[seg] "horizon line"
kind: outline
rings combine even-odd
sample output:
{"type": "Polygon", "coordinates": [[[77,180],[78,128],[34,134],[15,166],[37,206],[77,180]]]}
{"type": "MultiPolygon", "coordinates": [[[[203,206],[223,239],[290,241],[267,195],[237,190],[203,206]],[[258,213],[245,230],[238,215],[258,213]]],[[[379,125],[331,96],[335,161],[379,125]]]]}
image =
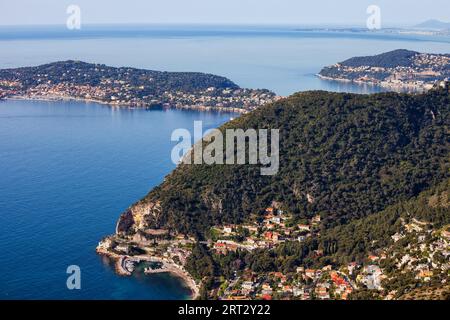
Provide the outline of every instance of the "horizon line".
{"type": "MultiPolygon", "coordinates": [[[[264,27],[342,27],[358,27],[362,28],[366,27],[364,22],[358,21],[360,22],[325,22],[303,23],[296,23],[292,22],[288,23],[279,22],[267,23],[253,23],[217,22],[130,22],[108,23],[91,23],[93,22],[83,23],[83,26],[94,27],[106,27],[119,26],[123,27],[142,26],[211,26],[218,27],[223,26],[264,27]]],[[[10,24],[0,24],[0,28],[5,27],[65,27],[67,24],[63,23],[32,23],[10,24]]],[[[385,24],[384,29],[390,28],[413,27],[418,24],[435,19],[430,19],[417,23],[410,22],[394,23],[390,22],[385,24]]],[[[445,23],[445,21],[440,21],[445,23]]]]}

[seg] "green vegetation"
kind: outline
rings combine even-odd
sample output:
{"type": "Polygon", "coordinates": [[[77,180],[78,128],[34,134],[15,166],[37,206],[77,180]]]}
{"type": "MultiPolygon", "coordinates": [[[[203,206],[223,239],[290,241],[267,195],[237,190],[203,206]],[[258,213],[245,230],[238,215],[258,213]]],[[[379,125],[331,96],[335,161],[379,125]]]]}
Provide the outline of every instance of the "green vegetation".
{"type": "Polygon", "coordinates": [[[212,278],[216,272],[216,268],[215,263],[210,254],[206,246],[198,244],[193,249],[191,254],[188,259],[185,267],[188,271],[195,279],[200,280],[207,278],[212,278]]]}
{"type": "MultiPolygon", "coordinates": [[[[274,176],[260,176],[260,165],[181,165],[135,206],[137,212],[144,212],[144,228],[167,228],[171,233],[194,236],[197,241],[185,265],[187,271],[202,284],[200,297],[204,299],[230,295],[257,296],[250,286],[273,281],[288,287],[271,293],[275,299],[293,295],[288,286],[292,284],[307,291],[298,295],[314,299],[318,297],[333,298],[335,293],[349,299],[383,299],[448,298],[447,237],[444,233],[450,225],[449,89],[447,85],[424,94],[409,95],[392,93],[361,95],[318,92],[300,93],[261,108],[224,125],[221,130],[232,128],[280,129],[280,171],[274,176]],[[249,250],[239,246],[224,252],[213,246],[217,239],[242,242],[251,234],[241,224],[264,223],[267,212],[274,207],[288,214],[287,225],[306,224],[313,227],[304,239],[286,237],[270,246],[258,245],[249,250]],[[235,225],[233,232],[221,235],[220,228],[227,224],[235,225]],[[336,288],[329,290],[321,285],[335,283],[336,288]]],[[[140,229],[135,225],[132,207],[123,214],[119,222],[119,238],[129,239],[140,229]]]]}
{"type": "MultiPolygon", "coordinates": [[[[438,230],[443,225],[450,223],[450,178],[434,188],[424,192],[414,199],[396,204],[379,213],[353,221],[346,225],[322,230],[321,235],[316,239],[311,239],[303,243],[295,242],[289,242],[283,243],[271,250],[261,249],[250,252],[244,251],[230,252],[226,255],[213,255],[203,250],[203,256],[193,256],[192,261],[197,260],[214,259],[208,264],[216,266],[215,274],[220,275],[227,279],[233,278],[235,271],[239,274],[248,269],[256,273],[282,272],[284,274],[294,273],[298,266],[313,268],[321,268],[327,265],[333,265],[337,269],[351,262],[366,264],[371,262],[366,261],[368,254],[388,248],[390,256],[379,263],[388,277],[383,283],[385,293],[395,290],[397,299],[404,299],[411,298],[410,292],[416,292],[418,296],[426,291],[430,292],[429,297],[434,293],[439,292],[437,300],[449,294],[448,286],[446,287],[441,275],[436,273],[429,283],[424,283],[416,278],[417,273],[407,270],[400,272],[392,256],[402,257],[405,253],[405,248],[409,246],[418,246],[416,234],[408,234],[398,242],[394,242],[392,236],[402,230],[402,222],[407,223],[415,219],[428,224],[429,230],[438,230]],[[433,202],[436,197],[441,199],[440,204],[436,206],[433,202]],[[323,250],[323,255],[317,257],[316,250],[323,250]]],[[[362,288],[351,295],[349,299],[378,299],[382,297],[379,292],[362,288]]],[[[446,258],[435,253],[435,259],[443,264],[447,262],[446,258]]],[[[429,244],[437,239],[431,234],[423,240],[429,244]]]]}
{"type": "Polygon", "coordinates": [[[358,57],[351,58],[340,63],[345,66],[356,67],[363,65],[364,66],[376,67],[393,68],[398,66],[402,67],[406,67],[411,66],[413,57],[418,54],[418,52],[401,49],[396,50],[381,54],[372,56],[358,57]]]}
{"type": "MultiPolygon", "coordinates": [[[[390,206],[407,200],[442,181],[449,176],[449,147],[448,132],[450,105],[448,88],[441,88],[425,94],[415,95],[388,93],[372,95],[360,95],[320,92],[300,93],[266,106],[233,121],[220,128],[273,128],[280,129],[280,172],[274,176],[260,176],[259,165],[181,165],[141,201],[141,204],[160,201],[163,213],[157,221],[151,214],[147,222],[150,227],[166,226],[181,233],[194,235],[200,238],[213,226],[228,223],[240,223],[261,218],[265,210],[274,200],[283,203],[284,208],[298,221],[320,213],[322,217],[322,228],[326,230],[381,211],[390,206]],[[315,200],[308,201],[308,194],[315,200]]],[[[121,219],[131,233],[133,224],[125,213],[121,219]]],[[[336,251],[333,243],[327,243],[325,250],[336,251]]]]}
{"type": "Polygon", "coordinates": [[[0,70],[0,98],[18,96],[28,98],[35,98],[58,99],[63,97],[73,99],[86,99],[118,106],[151,108],[156,107],[173,107],[191,109],[229,109],[250,110],[273,100],[276,95],[268,90],[242,89],[226,78],[209,74],[189,72],[163,72],[125,67],[117,68],[99,64],[94,64],[69,60],[39,66],[0,70]]]}
{"type": "Polygon", "coordinates": [[[377,55],[361,57],[354,57],[337,64],[323,68],[320,72],[320,76],[330,79],[356,81],[377,84],[384,86],[398,87],[401,83],[410,88],[423,89],[428,89],[438,82],[449,78],[450,72],[450,55],[440,54],[427,54],[401,49],[377,55]]]}
{"type": "Polygon", "coordinates": [[[125,83],[132,87],[136,87],[135,97],[161,94],[165,91],[179,90],[185,92],[192,92],[200,90],[204,90],[210,87],[223,88],[238,88],[238,86],[231,81],[223,77],[203,73],[175,72],[163,72],[131,68],[124,67],[118,68],[108,66],[100,64],[94,64],[77,61],[62,61],[35,67],[28,67],[13,69],[8,69],[0,70],[0,79],[10,81],[19,79],[24,87],[31,87],[48,82],[53,83],[59,83],[68,82],[78,85],[85,85],[96,86],[104,84],[104,81],[111,80],[107,85],[119,88],[125,83]],[[145,86],[143,89],[139,86],[145,86]]]}
{"type": "MultiPolygon", "coordinates": [[[[319,247],[323,249],[326,257],[332,258],[332,261],[338,264],[348,263],[354,261],[362,262],[369,252],[374,252],[378,249],[387,247],[393,244],[392,236],[396,234],[401,229],[402,221],[407,222],[414,218],[420,221],[430,223],[434,229],[438,229],[444,225],[450,223],[450,208],[449,204],[450,188],[450,178],[437,186],[420,194],[417,198],[412,199],[408,201],[402,201],[392,206],[381,212],[369,216],[365,218],[353,221],[348,224],[327,230],[323,230],[320,240],[319,247]],[[432,204],[434,198],[439,198],[442,202],[437,205],[432,204]]],[[[412,242],[408,239],[403,239],[403,242],[399,242],[397,246],[399,250],[404,245],[412,242]]]]}

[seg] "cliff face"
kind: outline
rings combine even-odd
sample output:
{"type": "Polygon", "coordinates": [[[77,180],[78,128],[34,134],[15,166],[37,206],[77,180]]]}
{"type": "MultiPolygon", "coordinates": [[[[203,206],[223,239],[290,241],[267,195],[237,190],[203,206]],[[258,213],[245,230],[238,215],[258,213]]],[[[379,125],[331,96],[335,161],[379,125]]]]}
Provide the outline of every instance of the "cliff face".
{"type": "Polygon", "coordinates": [[[266,128],[280,129],[280,172],[274,176],[260,176],[260,165],[181,165],[143,199],[121,215],[117,227],[117,232],[132,234],[139,230],[165,228],[192,235],[201,235],[213,225],[228,223],[239,223],[262,216],[265,209],[274,201],[281,203],[282,207],[298,219],[310,218],[319,212],[324,217],[322,224],[328,228],[348,223],[353,219],[368,216],[400,201],[414,197],[424,190],[448,178],[450,168],[448,130],[450,123],[450,102],[448,86],[419,95],[393,94],[360,95],[319,92],[301,93],[266,106],[224,125],[221,130],[229,128],[266,128]]]}
{"type": "Polygon", "coordinates": [[[159,221],[162,213],[160,201],[156,202],[141,202],[132,206],[121,215],[117,224],[116,229],[116,234],[134,234],[139,230],[143,230],[147,228],[147,226],[153,223],[154,225],[159,226],[159,221]]]}

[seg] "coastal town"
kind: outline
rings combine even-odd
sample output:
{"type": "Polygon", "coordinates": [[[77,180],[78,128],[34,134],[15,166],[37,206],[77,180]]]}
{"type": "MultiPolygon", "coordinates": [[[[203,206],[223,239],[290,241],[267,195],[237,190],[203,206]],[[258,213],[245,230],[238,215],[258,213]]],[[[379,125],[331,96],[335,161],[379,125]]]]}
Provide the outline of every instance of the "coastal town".
{"type": "Polygon", "coordinates": [[[240,88],[228,79],[212,75],[197,73],[173,73],[152,71],[129,68],[117,68],[74,61],[67,61],[36,67],[0,70],[0,99],[63,100],[79,100],[100,103],[118,107],[141,108],[156,108],[154,107],[205,110],[215,110],[245,113],[278,99],[272,91],[261,89],[256,90],[240,88]]]}
{"type": "MultiPolygon", "coordinates": [[[[363,262],[350,262],[344,265],[326,265],[320,268],[300,266],[285,272],[255,272],[248,268],[236,269],[230,277],[215,277],[211,288],[206,295],[208,299],[233,300],[270,300],[274,299],[303,300],[348,300],[354,294],[368,291],[373,298],[390,300],[398,298],[396,290],[389,290],[389,283],[400,277],[399,274],[411,274],[417,282],[426,284],[434,279],[446,282],[450,268],[450,227],[434,231],[427,223],[412,219],[408,221],[402,220],[402,231],[392,236],[393,243],[390,247],[377,250],[366,257],[363,262]],[[402,240],[407,241],[408,245],[403,245],[402,240]]],[[[170,272],[182,278],[193,293],[191,298],[198,298],[202,284],[201,280],[193,278],[185,268],[187,261],[196,242],[194,238],[183,235],[170,235],[169,230],[147,230],[146,234],[135,235],[131,238],[116,235],[105,238],[97,248],[98,253],[115,258],[117,273],[127,276],[132,274],[138,264],[145,263],[144,273],[170,272]],[[159,263],[150,268],[148,263],[159,263]]],[[[275,207],[268,207],[262,221],[247,224],[215,226],[211,230],[209,238],[203,243],[213,255],[225,257],[240,251],[271,250],[285,242],[302,242],[309,238],[320,237],[320,229],[321,215],[316,215],[309,220],[296,224],[290,215],[277,207],[275,202],[275,207]]],[[[317,250],[313,253],[319,258],[323,255],[323,251],[317,250]]]]}
{"type": "Polygon", "coordinates": [[[424,53],[420,53],[404,50],[397,50],[376,56],[353,58],[343,62],[324,68],[318,75],[321,79],[328,80],[374,85],[395,91],[408,92],[423,92],[431,89],[440,83],[450,79],[450,55],[424,53]]]}

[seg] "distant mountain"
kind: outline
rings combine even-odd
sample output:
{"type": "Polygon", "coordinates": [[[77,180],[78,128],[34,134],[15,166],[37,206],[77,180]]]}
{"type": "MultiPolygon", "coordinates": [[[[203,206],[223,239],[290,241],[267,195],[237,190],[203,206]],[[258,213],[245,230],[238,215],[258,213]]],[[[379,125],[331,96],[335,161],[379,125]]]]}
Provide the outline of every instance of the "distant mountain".
{"type": "Polygon", "coordinates": [[[450,77],[450,55],[446,54],[421,53],[404,49],[396,50],[372,56],[368,56],[354,57],[339,63],[325,67],[320,71],[319,76],[324,79],[330,80],[347,81],[379,85],[394,91],[425,91],[432,88],[441,81],[447,81],[450,77]]]}
{"type": "Polygon", "coordinates": [[[108,82],[112,83],[116,82],[117,86],[125,84],[129,84],[133,86],[147,86],[150,94],[159,94],[167,90],[172,91],[177,90],[190,93],[201,90],[205,90],[210,87],[223,88],[231,88],[235,89],[239,87],[227,78],[209,74],[189,72],[165,72],[124,67],[117,68],[100,64],[95,64],[78,61],[67,60],[51,63],[34,67],[26,67],[14,69],[6,69],[0,70],[0,78],[3,80],[20,81],[23,87],[32,87],[40,84],[47,83],[54,84],[69,83],[80,85],[98,86],[108,82]]]}
{"type": "Polygon", "coordinates": [[[437,29],[439,30],[450,29],[450,23],[434,19],[431,19],[415,26],[415,28],[428,29],[437,29]]]}
{"type": "Polygon", "coordinates": [[[355,67],[364,66],[375,67],[394,68],[399,66],[404,67],[411,66],[413,62],[412,58],[416,56],[418,52],[402,49],[395,50],[377,55],[371,56],[354,57],[349,59],[342,62],[341,65],[349,67],[355,67]]]}

